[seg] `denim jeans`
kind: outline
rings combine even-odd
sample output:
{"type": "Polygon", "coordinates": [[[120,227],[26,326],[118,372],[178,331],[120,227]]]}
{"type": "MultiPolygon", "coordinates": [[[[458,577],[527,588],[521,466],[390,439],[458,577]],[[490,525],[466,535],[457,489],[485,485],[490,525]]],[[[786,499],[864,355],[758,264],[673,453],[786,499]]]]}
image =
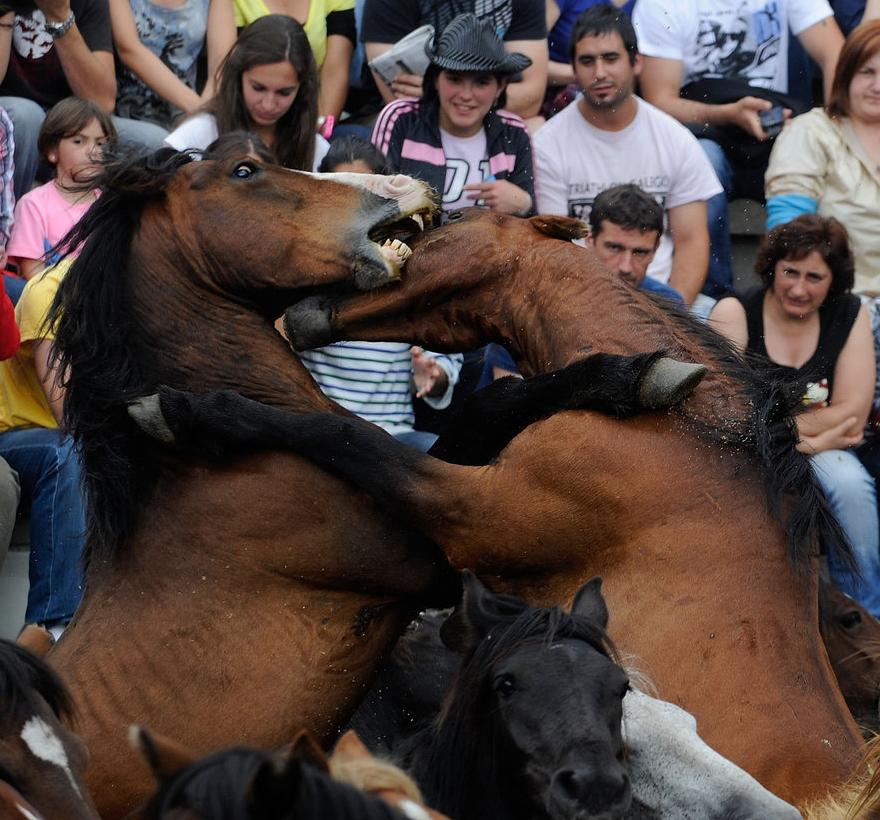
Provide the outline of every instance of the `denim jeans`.
{"type": "Polygon", "coordinates": [[[38,428],[19,428],[0,433],[0,454],[19,475],[22,498],[30,502],[31,518],[29,578],[30,584],[25,619],[25,623],[67,621],[72,617],[80,601],[83,585],[82,562],[85,528],[84,502],[80,480],[80,463],[71,439],[56,429],[38,428]]]}
{"type": "Polygon", "coordinates": [[[708,199],[708,224],[710,243],[710,259],[707,279],[701,292],[716,299],[733,289],[733,280],[732,257],[728,197],[732,195],[734,171],[724,151],[716,142],[701,138],[699,142],[710,162],[724,191],[708,199]]]}
{"type": "Polygon", "coordinates": [[[851,544],[861,579],[857,578],[842,563],[832,549],[828,549],[828,562],[831,579],[844,592],[857,601],[874,615],[880,617],[880,527],[878,523],[875,482],[854,453],[847,450],[829,450],[810,456],[815,476],[825,492],[832,508],[851,544]]]}
{"type": "Polygon", "coordinates": [[[427,453],[433,445],[438,440],[438,435],[425,431],[410,430],[412,431],[404,431],[393,434],[396,439],[407,445],[423,452],[427,453]]]}
{"type": "MultiPolygon", "coordinates": [[[[31,189],[36,177],[40,161],[37,145],[38,135],[46,114],[45,110],[37,103],[27,98],[10,96],[0,98],[0,107],[5,109],[13,123],[14,149],[14,188],[16,201],[31,189]]],[[[149,122],[121,118],[114,115],[112,119],[117,130],[120,146],[139,147],[151,151],[161,147],[168,132],[159,126],[149,122]]]]}

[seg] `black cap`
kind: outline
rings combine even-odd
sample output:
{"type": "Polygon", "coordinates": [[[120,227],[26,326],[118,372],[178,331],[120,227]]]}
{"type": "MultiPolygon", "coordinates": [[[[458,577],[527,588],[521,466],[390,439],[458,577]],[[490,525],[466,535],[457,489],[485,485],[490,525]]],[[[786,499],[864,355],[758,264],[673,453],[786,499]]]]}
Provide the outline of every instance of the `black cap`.
{"type": "Polygon", "coordinates": [[[455,16],[439,36],[435,36],[426,49],[432,63],[442,69],[461,72],[485,72],[497,75],[509,76],[519,73],[533,63],[530,58],[520,53],[509,53],[505,51],[502,40],[498,37],[488,19],[480,19],[470,12],[455,16]]]}

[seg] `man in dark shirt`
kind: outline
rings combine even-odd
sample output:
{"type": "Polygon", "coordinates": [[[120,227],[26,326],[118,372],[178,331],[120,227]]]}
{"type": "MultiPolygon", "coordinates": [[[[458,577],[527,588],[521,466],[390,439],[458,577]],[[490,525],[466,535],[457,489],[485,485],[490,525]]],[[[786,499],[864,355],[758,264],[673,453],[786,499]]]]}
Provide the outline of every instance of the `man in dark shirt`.
{"type": "MultiPolygon", "coordinates": [[[[496,32],[503,38],[506,51],[522,53],[531,59],[531,66],[522,72],[522,80],[507,87],[507,108],[525,118],[536,115],[540,108],[547,82],[548,53],[545,8],[544,0],[366,0],[361,35],[367,59],[371,60],[390,49],[393,44],[420,26],[431,23],[438,34],[458,14],[467,12],[492,19],[496,32]]],[[[374,73],[377,86],[386,104],[398,97],[422,97],[422,76],[401,73],[389,87],[374,73]]]]}
{"type": "MultiPolygon", "coordinates": [[[[75,95],[91,100],[108,112],[114,111],[116,97],[116,82],[108,2],[104,0],[35,0],[37,6],[29,12],[18,13],[0,1],[0,103],[14,123],[15,195],[19,198],[32,187],[38,164],[37,137],[47,109],[67,96],[75,95]]],[[[165,131],[152,124],[113,117],[121,141],[140,144],[150,148],[161,146],[165,131]]]]}

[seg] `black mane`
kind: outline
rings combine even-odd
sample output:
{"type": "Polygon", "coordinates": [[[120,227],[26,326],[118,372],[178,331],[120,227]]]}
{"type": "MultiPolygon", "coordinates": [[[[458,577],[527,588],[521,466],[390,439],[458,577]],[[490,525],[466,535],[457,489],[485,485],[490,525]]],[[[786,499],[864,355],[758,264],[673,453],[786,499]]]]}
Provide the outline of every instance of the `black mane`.
{"type": "Polygon", "coordinates": [[[89,507],[87,538],[87,560],[113,555],[135,528],[137,511],[154,483],[155,472],[145,469],[156,446],[141,436],[126,414],[126,402],[157,389],[151,373],[150,340],[142,338],[130,312],[129,251],[146,204],[161,198],[178,169],[192,160],[192,156],[164,149],[149,156],[107,163],[92,184],[102,189],[102,194],[60,244],[65,253],[80,252],[62,280],[47,321],[55,330],[54,354],[66,388],[64,424],[80,448],[89,507]]]}
{"type": "Polygon", "coordinates": [[[41,696],[59,719],[70,720],[73,714],[72,704],[65,686],[55,672],[42,660],[27,650],[8,640],[0,640],[0,726],[9,726],[34,714],[38,707],[35,695],[41,696]]]}
{"type": "Polygon", "coordinates": [[[176,809],[191,809],[200,817],[216,820],[263,820],[267,817],[288,820],[403,820],[402,816],[381,800],[333,778],[303,761],[291,761],[287,777],[279,774],[284,763],[261,751],[237,747],[222,750],[191,765],[162,785],[143,811],[143,820],[156,820],[177,815],[176,809]],[[259,781],[260,773],[271,776],[259,781]],[[277,775],[277,782],[271,775],[277,775]]]}
{"type": "Polygon", "coordinates": [[[497,735],[488,706],[493,668],[499,660],[513,654],[527,642],[540,641],[547,645],[566,639],[582,640],[603,655],[617,662],[616,650],[603,629],[591,619],[575,614],[566,613],[560,608],[535,608],[512,596],[498,596],[507,608],[514,607],[521,611],[497,626],[464,655],[451,687],[435,724],[413,738],[410,744],[412,770],[429,804],[453,818],[490,817],[499,820],[507,816],[502,807],[510,803],[516,791],[514,773],[505,771],[501,753],[503,744],[497,735]]]}

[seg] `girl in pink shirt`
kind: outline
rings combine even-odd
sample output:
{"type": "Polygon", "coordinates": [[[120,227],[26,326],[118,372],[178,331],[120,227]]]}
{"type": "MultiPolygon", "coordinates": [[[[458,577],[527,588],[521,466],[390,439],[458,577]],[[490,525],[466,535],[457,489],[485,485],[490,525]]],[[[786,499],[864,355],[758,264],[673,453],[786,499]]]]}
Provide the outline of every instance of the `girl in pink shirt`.
{"type": "Polygon", "coordinates": [[[51,251],[85,213],[98,195],[97,189],[84,187],[106,144],[117,136],[111,118],[92,102],[78,97],[69,97],[56,104],[48,113],[40,130],[38,146],[42,159],[55,167],[55,179],[32,190],[20,199],[15,208],[13,226],[7,251],[11,260],[17,264],[20,273],[27,279],[58,260],[51,251]]]}

